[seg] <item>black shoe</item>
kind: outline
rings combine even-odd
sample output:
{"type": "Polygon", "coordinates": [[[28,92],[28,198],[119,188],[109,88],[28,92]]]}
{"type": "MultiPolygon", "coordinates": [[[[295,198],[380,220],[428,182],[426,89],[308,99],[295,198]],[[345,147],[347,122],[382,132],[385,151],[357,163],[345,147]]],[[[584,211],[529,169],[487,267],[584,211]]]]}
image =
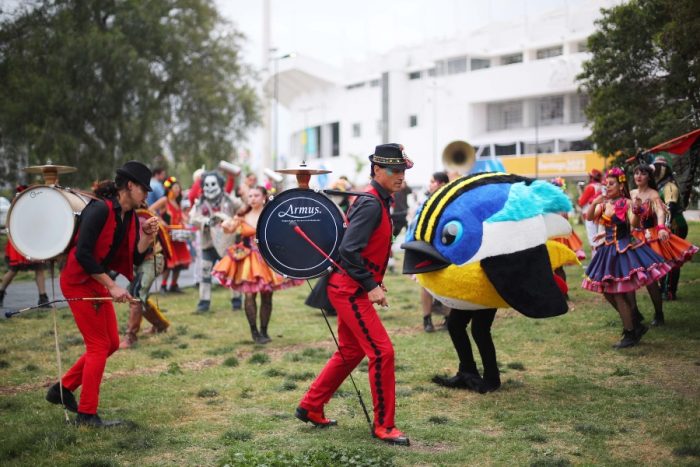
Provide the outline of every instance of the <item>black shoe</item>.
{"type": "Polygon", "coordinates": [[[198,304],[196,309],[196,313],[201,313],[208,312],[210,308],[210,300],[200,300],[198,304]]]}
{"type": "Polygon", "coordinates": [[[642,336],[648,332],[649,329],[650,328],[640,323],[635,326],[634,330],[635,334],[635,337],[639,343],[640,339],[641,340],[642,336]]]}
{"type": "Polygon", "coordinates": [[[482,385],[479,390],[480,393],[483,394],[496,391],[497,390],[501,387],[501,383],[500,379],[495,379],[497,380],[484,380],[482,385]]]}
{"type": "Polygon", "coordinates": [[[40,294],[39,296],[38,305],[42,308],[51,308],[51,305],[48,303],[49,301],[47,294],[40,294]]]}
{"type": "Polygon", "coordinates": [[[64,403],[66,409],[72,412],[77,413],[78,409],[78,405],[74,396],[71,391],[64,387],[62,388],[63,396],[63,403],[61,399],[61,388],[59,384],[60,383],[56,383],[48,389],[46,396],[46,400],[51,403],[60,405],[64,403]]]}
{"type": "Polygon", "coordinates": [[[430,333],[435,331],[435,329],[430,315],[423,317],[423,321],[424,331],[430,333]]]}
{"type": "Polygon", "coordinates": [[[233,297],[231,300],[232,311],[234,311],[242,309],[242,301],[240,297],[233,297]]]}
{"type": "Polygon", "coordinates": [[[169,293],[173,293],[180,294],[184,293],[179,287],[177,284],[171,284],[169,289],[168,290],[169,293]]]}
{"type": "Polygon", "coordinates": [[[638,344],[639,340],[636,335],[634,328],[633,330],[624,330],[622,339],[618,343],[612,346],[616,349],[620,349],[634,346],[638,344]]]}
{"type": "Polygon", "coordinates": [[[256,344],[260,344],[264,345],[270,342],[271,342],[272,339],[268,336],[261,334],[256,337],[254,337],[254,340],[256,344]]]}
{"type": "Polygon", "coordinates": [[[78,413],[75,422],[76,426],[83,426],[95,428],[109,428],[121,425],[123,425],[125,422],[121,420],[116,420],[104,421],[96,414],[90,414],[78,413]]]}
{"type": "Polygon", "coordinates": [[[650,326],[662,326],[665,324],[665,320],[663,312],[659,314],[655,314],[654,318],[650,324],[652,325],[650,326]]]}
{"type": "Polygon", "coordinates": [[[0,307],[2,307],[3,306],[4,298],[6,294],[6,291],[4,290],[0,290],[0,307]]]}
{"type": "Polygon", "coordinates": [[[484,383],[481,377],[475,374],[463,372],[458,372],[455,376],[451,377],[437,376],[437,375],[433,377],[432,382],[441,386],[458,389],[465,389],[477,392],[481,392],[484,383]]]}

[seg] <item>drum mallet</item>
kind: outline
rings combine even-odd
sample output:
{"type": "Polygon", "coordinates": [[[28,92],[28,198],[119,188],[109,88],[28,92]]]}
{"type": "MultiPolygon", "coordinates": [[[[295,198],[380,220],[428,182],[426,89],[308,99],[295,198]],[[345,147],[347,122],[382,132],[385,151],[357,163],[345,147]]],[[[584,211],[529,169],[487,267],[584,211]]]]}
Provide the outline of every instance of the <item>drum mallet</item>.
{"type": "MultiPolygon", "coordinates": [[[[54,300],[37,305],[13,311],[6,311],[4,314],[6,318],[10,318],[16,315],[20,314],[24,312],[46,307],[46,305],[52,305],[56,303],[66,302],[81,301],[114,301],[115,299],[111,297],[82,297],[78,298],[74,298],[60,299],[54,300]]],[[[132,301],[141,302],[136,299],[131,300],[132,301]]]]}

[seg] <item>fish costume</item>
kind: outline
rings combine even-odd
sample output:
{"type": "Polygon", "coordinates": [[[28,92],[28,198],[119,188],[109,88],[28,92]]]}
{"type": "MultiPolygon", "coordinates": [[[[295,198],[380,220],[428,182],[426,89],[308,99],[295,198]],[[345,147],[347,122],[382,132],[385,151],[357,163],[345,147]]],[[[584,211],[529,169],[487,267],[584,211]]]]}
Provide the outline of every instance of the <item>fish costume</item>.
{"type": "Polygon", "coordinates": [[[448,321],[448,330],[460,361],[457,375],[450,378],[437,376],[432,380],[439,385],[485,393],[500,388],[500,377],[490,330],[497,308],[510,307],[529,317],[544,318],[567,313],[566,282],[553,274],[553,270],[566,264],[579,264],[574,252],[552,238],[570,235],[572,226],[559,213],[571,211],[571,203],[559,188],[546,181],[537,181],[516,175],[494,172],[470,175],[453,181],[437,190],[421,208],[407,234],[403,273],[416,275],[419,283],[441,302],[452,309],[448,321]],[[472,334],[480,353],[484,369],[483,379],[476,368],[466,328],[471,320],[472,334]]]}
{"type": "Polygon", "coordinates": [[[416,274],[419,283],[440,301],[451,308],[471,310],[510,307],[529,317],[536,318],[552,317],[566,313],[567,306],[563,293],[552,272],[555,268],[569,264],[579,264],[574,252],[562,244],[549,239],[569,235],[572,227],[559,213],[571,210],[571,202],[557,187],[545,181],[534,180],[516,175],[494,172],[470,175],[456,180],[440,188],[427,200],[407,235],[407,242],[401,246],[406,250],[403,273],[416,274]]]}

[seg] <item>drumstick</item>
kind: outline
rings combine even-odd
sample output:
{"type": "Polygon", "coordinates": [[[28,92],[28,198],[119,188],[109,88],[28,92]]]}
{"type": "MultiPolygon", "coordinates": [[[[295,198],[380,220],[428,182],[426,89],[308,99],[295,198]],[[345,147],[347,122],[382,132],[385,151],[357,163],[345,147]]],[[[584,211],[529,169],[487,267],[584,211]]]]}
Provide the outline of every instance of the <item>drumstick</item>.
{"type": "Polygon", "coordinates": [[[288,224],[293,228],[295,232],[303,238],[314,248],[320,253],[328,260],[337,268],[344,273],[349,276],[349,274],[345,270],[314,242],[309,238],[301,228],[295,221],[292,221],[288,224]]]}
{"type": "MultiPolygon", "coordinates": [[[[13,311],[7,311],[4,313],[6,318],[10,318],[18,314],[35,309],[42,308],[47,305],[51,305],[55,303],[65,302],[80,301],[114,301],[115,299],[111,297],[81,297],[79,298],[58,299],[52,301],[41,303],[41,304],[13,311]]],[[[140,300],[131,298],[133,299],[127,300],[130,302],[140,302],[140,300]]]]}

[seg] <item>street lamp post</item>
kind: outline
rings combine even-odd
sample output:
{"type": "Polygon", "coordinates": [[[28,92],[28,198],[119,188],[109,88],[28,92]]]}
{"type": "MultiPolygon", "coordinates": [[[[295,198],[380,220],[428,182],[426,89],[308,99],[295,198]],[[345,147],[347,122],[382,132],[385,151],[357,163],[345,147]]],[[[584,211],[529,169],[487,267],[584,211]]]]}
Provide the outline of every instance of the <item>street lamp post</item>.
{"type": "MultiPolygon", "coordinates": [[[[274,72],[273,91],[274,106],[273,109],[273,152],[272,156],[273,170],[277,170],[278,154],[278,126],[279,104],[279,79],[278,75],[279,61],[288,58],[292,58],[296,55],[293,53],[289,53],[282,56],[273,57],[274,72]]],[[[274,53],[277,49],[272,48],[270,52],[274,53]]]]}

